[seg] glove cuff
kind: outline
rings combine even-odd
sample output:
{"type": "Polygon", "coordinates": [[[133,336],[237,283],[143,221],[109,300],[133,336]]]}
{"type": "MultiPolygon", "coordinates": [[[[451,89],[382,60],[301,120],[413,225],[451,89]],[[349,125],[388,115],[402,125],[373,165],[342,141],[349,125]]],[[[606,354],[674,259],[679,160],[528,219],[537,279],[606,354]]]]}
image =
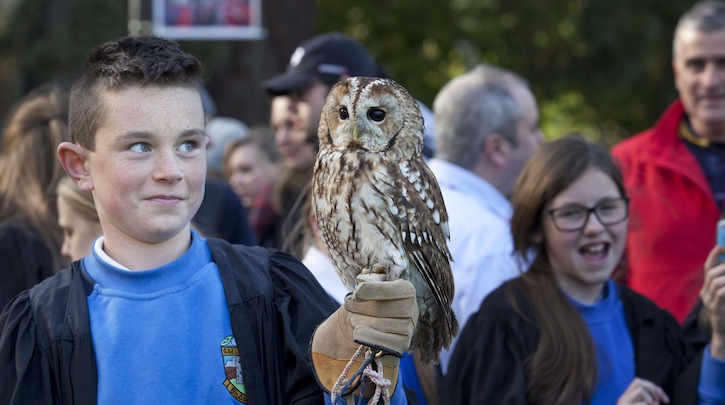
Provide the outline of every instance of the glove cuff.
{"type": "MultiPolygon", "coordinates": [[[[351,359],[340,359],[332,358],[321,353],[312,352],[311,356],[315,375],[319,385],[329,394],[330,394],[340,376],[348,365],[351,359]]],[[[391,355],[386,355],[381,358],[383,366],[383,376],[390,380],[390,394],[393,395],[398,380],[399,372],[399,358],[391,355]]],[[[351,378],[354,374],[363,364],[364,357],[360,356],[352,365],[346,378],[351,378]]],[[[374,392],[375,386],[366,379],[363,381],[365,397],[370,397],[374,392]]],[[[355,385],[350,387],[346,392],[342,393],[343,397],[352,394],[360,395],[360,382],[358,381],[355,385]]]]}
{"type": "MultiPolygon", "coordinates": [[[[310,347],[312,364],[316,378],[319,384],[327,393],[331,393],[335,384],[348,365],[351,359],[359,347],[354,341],[351,328],[346,319],[350,315],[343,307],[341,307],[319,326],[313,334],[310,347]]],[[[396,386],[399,372],[399,358],[389,355],[385,355],[380,358],[383,365],[383,376],[391,381],[391,396],[396,386]]],[[[350,368],[346,378],[352,377],[366,359],[363,352],[350,368]]],[[[374,391],[374,387],[368,380],[364,393],[369,397],[374,391]]],[[[348,395],[352,392],[359,395],[359,383],[343,394],[348,395]]]]}

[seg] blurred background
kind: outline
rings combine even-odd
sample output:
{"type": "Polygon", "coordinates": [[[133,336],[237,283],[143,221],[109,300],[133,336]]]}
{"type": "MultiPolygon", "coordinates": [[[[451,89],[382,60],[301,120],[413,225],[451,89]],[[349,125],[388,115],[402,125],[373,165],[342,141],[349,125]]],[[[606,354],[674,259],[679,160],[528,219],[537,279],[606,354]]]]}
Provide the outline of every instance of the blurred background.
{"type": "MultiPolygon", "coordinates": [[[[400,0],[351,2],[336,0],[261,0],[261,21],[266,35],[257,40],[178,40],[184,49],[200,58],[207,70],[207,89],[216,103],[218,115],[237,118],[249,125],[268,122],[270,98],[261,88],[260,82],[284,70],[295,47],[306,38],[325,31],[341,31],[363,42],[391,77],[409,89],[413,96],[430,106],[438,90],[453,77],[484,61],[518,72],[529,81],[541,107],[542,127],[550,139],[576,130],[593,140],[609,144],[651,126],[666,106],[676,97],[670,63],[673,31],[678,18],[694,1],[618,0],[550,0],[543,2],[516,0],[400,0]]],[[[0,0],[0,112],[4,118],[10,105],[39,84],[50,81],[68,88],[86,53],[94,45],[130,33],[151,33],[152,0],[0,0]]]]}

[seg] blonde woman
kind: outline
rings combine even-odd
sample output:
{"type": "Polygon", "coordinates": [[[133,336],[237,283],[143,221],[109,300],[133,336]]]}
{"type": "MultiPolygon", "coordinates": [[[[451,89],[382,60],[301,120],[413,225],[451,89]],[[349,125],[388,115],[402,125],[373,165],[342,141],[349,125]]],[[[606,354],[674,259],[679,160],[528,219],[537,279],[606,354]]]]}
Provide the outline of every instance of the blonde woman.
{"type": "Polygon", "coordinates": [[[63,240],[61,254],[75,261],[90,255],[93,243],[102,233],[99,219],[93,199],[92,193],[83,191],[68,177],[63,177],[59,183],[57,193],[58,221],[63,233],[63,240]]]}

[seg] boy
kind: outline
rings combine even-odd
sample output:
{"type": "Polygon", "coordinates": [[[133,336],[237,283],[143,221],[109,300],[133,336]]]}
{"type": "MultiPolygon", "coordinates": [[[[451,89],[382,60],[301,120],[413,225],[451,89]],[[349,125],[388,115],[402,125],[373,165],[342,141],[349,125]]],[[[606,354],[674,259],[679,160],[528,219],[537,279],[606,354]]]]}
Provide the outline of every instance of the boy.
{"type": "MultiPolygon", "coordinates": [[[[0,403],[65,403],[69,404],[120,403],[196,403],[315,404],[323,402],[323,391],[317,384],[308,352],[313,329],[338,308],[305,268],[294,257],[275,251],[231,245],[219,239],[205,239],[190,228],[190,221],[202,201],[206,166],[204,116],[200,93],[202,70],[199,60],[181,51],[175,42],[153,37],[127,38],[107,43],[93,49],[71,91],[70,124],[72,141],[58,145],[60,163],[83,191],[92,191],[104,235],[93,244],[92,254],[14,299],[0,315],[0,363],[4,369],[0,387],[0,403]]],[[[339,374],[337,355],[349,358],[355,320],[343,306],[319,328],[313,349],[325,367],[318,377],[327,380],[326,373],[339,374]]],[[[400,299],[357,303],[368,316],[360,322],[375,329],[388,322],[379,315],[402,307],[414,326],[417,319],[414,295],[398,282],[369,285],[373,289],[400,299]]],[[[383,340],[366,339],[372,345],[390,347],[383,331],[383,340]]]]}

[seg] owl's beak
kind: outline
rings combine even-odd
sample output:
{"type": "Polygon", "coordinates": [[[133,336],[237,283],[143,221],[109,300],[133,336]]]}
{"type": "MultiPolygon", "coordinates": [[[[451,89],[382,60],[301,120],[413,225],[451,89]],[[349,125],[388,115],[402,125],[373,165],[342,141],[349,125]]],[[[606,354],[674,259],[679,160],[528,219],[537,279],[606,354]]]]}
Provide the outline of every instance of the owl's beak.
{"type": "Polygon", "coordinates": [[[354,126],[353,131],[353,139],[356,141],[363,135],[366,133],[367,129],[365,125],[365,123],[359,122],[354,126]]]}

